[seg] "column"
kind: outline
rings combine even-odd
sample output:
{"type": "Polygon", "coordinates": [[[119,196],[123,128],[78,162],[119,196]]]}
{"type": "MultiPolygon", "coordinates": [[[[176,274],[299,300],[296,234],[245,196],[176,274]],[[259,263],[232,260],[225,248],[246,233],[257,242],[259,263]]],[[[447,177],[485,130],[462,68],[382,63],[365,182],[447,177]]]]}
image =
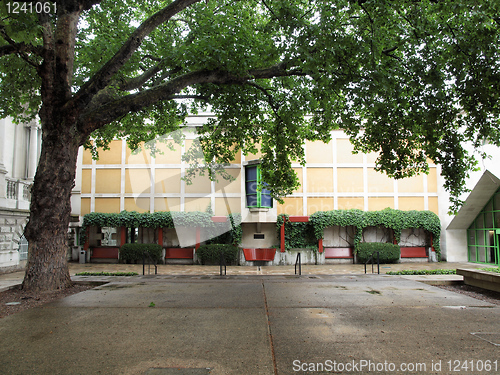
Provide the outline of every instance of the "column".
{"type": "Polygon", "coordinates": [[[200,246],[200,242],[201,236],[200,227],[196,227],[196,240],[195,249],[197,250],[200,246]]]}
{"type": "Polygon", "coordinates": [[[285,252],[285,220],[282,224],[280,231],[280,250],[281,252],[285,252]]]}
{"type": "Polygon", "coordinates": [[[85,233],[85,237],[84,250],[87,252],[90,246],[90,231],[89,227],[86,227],[85,233]]]}
{"type": "Polygon", "coordinates": [[[5,158],[4,152],[5,148],[6,128],[5,130],[7,119],[1,119],[0,122],[0,199],[6,199],[6,189],[7,189],[5,177],[8,172],[4,164],[4,156],[5,158]]]}
{"type": "Polygon", "coordinates": [[[124,246],[122,245],[126,244],[127,228],[125,227],[120,227],[120,246],[124,246]]]}
{"type": "Polygon", "coordinates": [[[163,228],[161,227],[157,229],[158,237],[158,244],[163,247],[163,228]]]}
{"type": "Polygon", "coordinates": [[[29,180],[33,180],[36,172],[38,155],[38,124],[33,120],[30,124],[30,134],[29,151],[28,156],[29,154],[28,167],[28,176],[27,176],[29,180]]]}

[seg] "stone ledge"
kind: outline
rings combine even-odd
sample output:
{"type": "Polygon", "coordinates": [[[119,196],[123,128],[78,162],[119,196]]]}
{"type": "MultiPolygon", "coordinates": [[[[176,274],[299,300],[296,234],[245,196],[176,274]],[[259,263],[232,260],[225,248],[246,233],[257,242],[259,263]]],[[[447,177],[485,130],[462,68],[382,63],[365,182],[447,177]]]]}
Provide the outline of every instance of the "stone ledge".
{"type": "Polygon", "coordinates": [[[500,292],[500,273],[479,270],[467,269],[463,269],[457,268],[457,275],[462,275],[464,278],[464,284],[470,285],[494,291],[500,292]]]}

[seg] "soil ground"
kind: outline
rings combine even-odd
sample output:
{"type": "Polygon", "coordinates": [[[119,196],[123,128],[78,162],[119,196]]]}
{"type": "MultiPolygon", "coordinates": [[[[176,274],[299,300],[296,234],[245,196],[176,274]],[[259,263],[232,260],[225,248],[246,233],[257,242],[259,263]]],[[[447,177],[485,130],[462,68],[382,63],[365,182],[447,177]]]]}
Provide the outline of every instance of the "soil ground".
{"type": "Polygon", "coordinates": [[[0,318],[49,303],[57,300],[92,288],[94,286],[81,284],[75,284],[70,288],[51,292],[29,293],[20,289],[20,286],[16,286],[6,291],[0,292],[0,318]]]}
{"type": "Polygon", "coordinates": [[[464,284],[458,284],[456,285],[443,285],[437,287],[451,291],[466,295],[489,303],[494,304],[500,305],[500,292],[492,291],[472,286],[464,284]]]}

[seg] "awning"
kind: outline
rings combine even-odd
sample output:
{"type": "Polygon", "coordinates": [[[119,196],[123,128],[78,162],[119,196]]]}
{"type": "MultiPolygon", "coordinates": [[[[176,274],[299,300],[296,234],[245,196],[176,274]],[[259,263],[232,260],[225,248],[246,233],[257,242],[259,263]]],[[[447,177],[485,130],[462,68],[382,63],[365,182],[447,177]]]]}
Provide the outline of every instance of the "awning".
{"type": "Polygon", "coordinates": [[[461,208],[448,226],[446,230],[455,229],[468,229],[477,216],[494,194],[500,187],[500,179],[487,170],[486,170],[476,185],[471,192],[461,208]]]}

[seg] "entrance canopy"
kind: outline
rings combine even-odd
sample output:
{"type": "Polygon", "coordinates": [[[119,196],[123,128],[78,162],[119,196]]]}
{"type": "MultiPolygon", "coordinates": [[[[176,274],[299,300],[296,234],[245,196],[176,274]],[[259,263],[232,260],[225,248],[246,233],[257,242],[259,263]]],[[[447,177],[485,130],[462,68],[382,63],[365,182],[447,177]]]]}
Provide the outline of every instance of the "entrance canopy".
{"type": "Polygon", "coordinates": [[[471,192],[461,208],[451,222],[447,228],[448,230],[453,229],[468,229],[472,223],[500,186],[500,179],[487,170],[486,170],[476,185],[471,192]]]}

